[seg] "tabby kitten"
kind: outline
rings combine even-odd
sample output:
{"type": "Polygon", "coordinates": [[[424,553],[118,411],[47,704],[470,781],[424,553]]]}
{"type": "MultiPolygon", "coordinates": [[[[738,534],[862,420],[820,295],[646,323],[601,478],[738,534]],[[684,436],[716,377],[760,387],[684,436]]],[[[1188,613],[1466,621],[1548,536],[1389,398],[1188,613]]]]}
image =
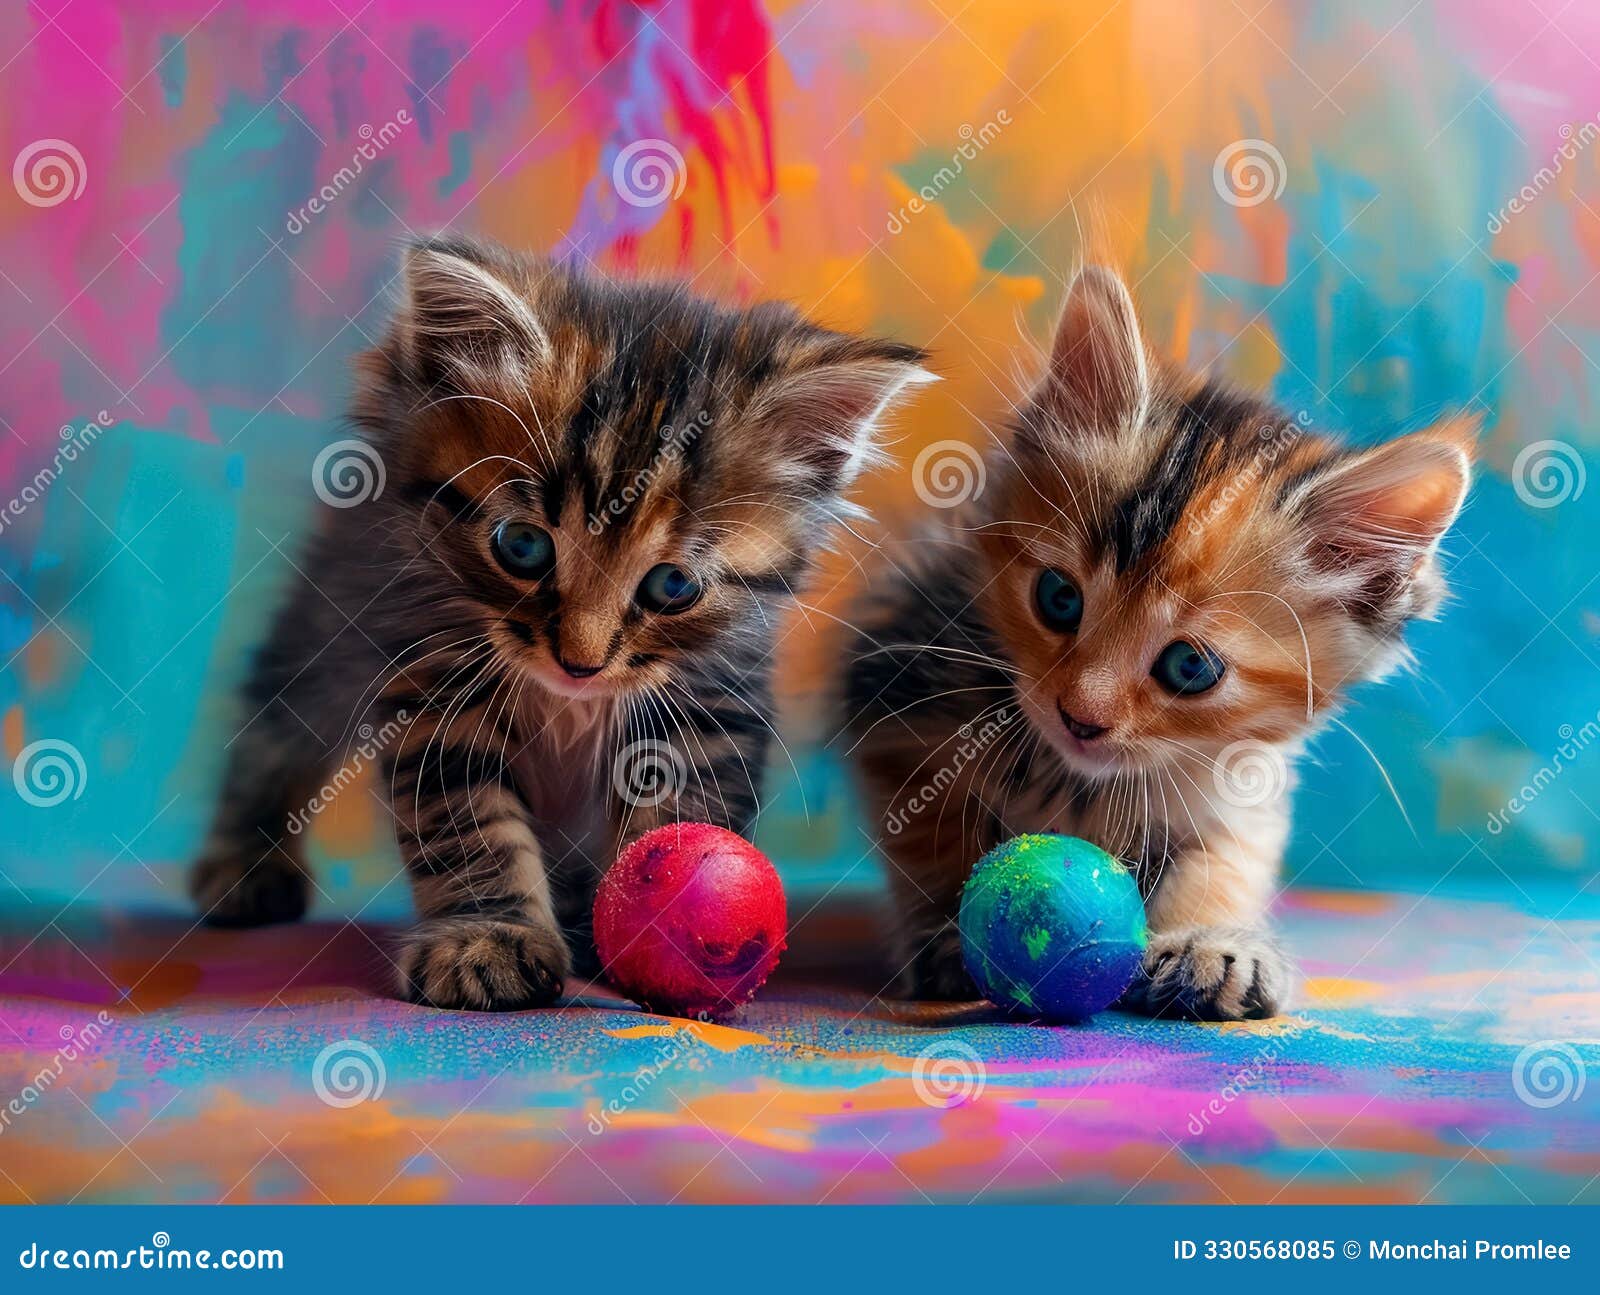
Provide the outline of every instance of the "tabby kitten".
{"type": "Polygon", "coordinates": [[[924,998],[974,998],[954,920],[970,864],[998,841],[1027,830],[1086,836],[1129,863],[1145,895],[1152,936],[1143,969],[1123,1004],[1142,1011],[1217,1020],[1271,1016],[1285,1004],[1292,973],[1265,926],[1289,826],[1288,763],[1353,681],[1380,677],[1404,658],[1403,627],[1436,611],[1444,591],[1434,554],[1467,492],[1474,429],[1457,419],[1367,450],[1345,449],[1264,402],[1158,364],[1148,355],[1127,289],[1113,273],[1091,266],[1072,283],[1045,377],[1020,411],[1009,445],[988,464],[987,486],[939,543],[923,543],[864,609],[847,674],[847,732],[890,867],[909,991],[924,998]]]}
{"type": "Polygon", "coordinates": [[[386,793],[419,917],[396,961],[402,992],[413,1001],[447,1008],[513,1009],[551,1002],[572,964],[564,926],[582,954],[594,882],[625,840],[667,820],[705,820],[745,833],[756,811],[772,709],[771,678],[781,612],[847,506],[841,494],[872,455],[873,424],[924,373],[917,348],[826,331],[779,304],[725,310],[668,284],[614,283],[483,244],[441,238],[417,243],[406,254],[403,304],[381,344],[361,357],[354,420],[387,472],[383,490],[357,507],[326,507],[245,692],[249,719],[234,741],[217,819],[190,886],[210,923],[241,927],[301,917],[311,883],[301,848],[305,809],[359,734],[376,732],[386,793]]]}

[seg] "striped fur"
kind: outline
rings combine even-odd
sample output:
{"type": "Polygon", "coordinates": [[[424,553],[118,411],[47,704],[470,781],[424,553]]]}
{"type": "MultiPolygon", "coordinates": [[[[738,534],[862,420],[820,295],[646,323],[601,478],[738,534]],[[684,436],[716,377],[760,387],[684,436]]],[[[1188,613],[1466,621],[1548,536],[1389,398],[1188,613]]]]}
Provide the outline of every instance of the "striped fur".
{"type": "Polygon", "coordinates": [[[872,427],[890,403],[925,375],[916,348],[825,331],[780,304],[724,310],[667,284],[614,283],[481,244],[433,239],[407,252],[406,299],[383,343],[362,357],[354,422],[387,467],[387,489],[359,507],[326,509],[245,692],[246,722],[235,740],[216,824],[191,885],[210,921],[240,926],[301,916],[312,884],[289,821],[364,728],[394,734],[381,753],[387,799],[420,918],[396,960],[403,993],[440,1007],[503,1009],[546,1003],[558,994],[574,951],[585,956],[592,885],[625,841],[663,821],[704,820],[747,832],[759,807],[761,772],[772,727],[772,658],[784,610],[846,507],[843,491],[872,453],[872,427]],[[515,574],[495,556],[494,530],[506,521],[538,526],[554,540],[554,568],[536,577],[515,574]],[[640,602],[645,574],[664,562],[691,574],[704,593],[688,610],[666,615],[640,602]]]}
{"type": "Polygon", "coordinates": [[[1473,429],[1456,420],[1366,451],[1345,448],[1263,401],[1158,365],[1146,352],[1126,288],[1109,272],[1091,267],[1073,283],[1047,373],[989,466],[987,489],[947,531],[883,553],[894,568],[874,583],[847,669],[845,733],[880,832],[902,921],[900,957],[909,991],[926,997],[970,997],[953,920],[970,863],[996,843],[1021,831],[1060,831],[1093,839],[1136,868],[1153,930],[1146,973],[1129,993],[1128,1006],[1216,1019],[1269,1015],[1284,1003],[1290,972],[1264,925],[1289,827],[1289,766],[1307,735],[1331,714],[1349,683],[1381,676],[1402,660],[1404,624],[1435,612],[1443,592],[1434,553],[1466,493],[1473,429]],[[1193,696],[1165,691],[1151,673],[1162,648],[1178,639],[1211,648],[1227,666],[1219,684],[1193,696]],[[1066,572],[1082,590],[1084,613],[1075,633],[1048,628],[1037,612],[1034,594],[1043,568],[1066,572]]]}

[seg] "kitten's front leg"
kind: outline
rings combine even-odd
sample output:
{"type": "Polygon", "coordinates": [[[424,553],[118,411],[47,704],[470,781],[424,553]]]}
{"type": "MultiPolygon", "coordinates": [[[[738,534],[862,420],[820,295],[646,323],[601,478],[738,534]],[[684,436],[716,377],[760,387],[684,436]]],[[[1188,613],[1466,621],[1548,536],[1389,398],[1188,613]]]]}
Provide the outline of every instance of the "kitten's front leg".
{"type": "Polygon", "coordinates": [[[1167,862],[1158,887],[1146,902],[1151,935],[1141,971],[1120,1002],[1121,1007],[1151,1015],[1203,1020],[1240,1020],[1269,1018],[1287,1008],[1294,972],[1265,921],[1278,869],[1277,849],[1261,845],[1254,849],[1231,840],[1186,847],[1167,862]]]}
{"type": "Polygon", "coordinates": [[[545,1005],[559,997],[570,963],[568,949],[556,919],[542,854],[529,811],[502,756],[503,736],[473,738],[480,727],[458,717],[454,724],[425,716],[413,722],[388,763],[387,771],[398,841],[421,920],[406,936],[398,962],[402,994],[413,1002],[444,1008],[508,1011],[545,1005]]]}

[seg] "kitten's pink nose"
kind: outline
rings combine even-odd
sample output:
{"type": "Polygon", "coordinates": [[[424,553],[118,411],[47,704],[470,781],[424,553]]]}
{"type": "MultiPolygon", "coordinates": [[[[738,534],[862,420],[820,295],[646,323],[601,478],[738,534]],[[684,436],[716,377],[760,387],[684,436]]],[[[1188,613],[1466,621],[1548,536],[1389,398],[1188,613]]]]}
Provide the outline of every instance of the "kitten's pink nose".
{"type": "Polygon", "coordinates": [[[593,665],[577,664],[562,658],[559,663],[564,672],[575,679],[582,679],[591,677],[599,673],[603,669],[603,665],[593,665]]]}
{"type": "Polygon", "coordinates": [[[1058,703],[1058,710],[1065,726],[1071,735],[1082,741],[1091,741],[1108,731],[1108,726],[1074,716],[1058,703]]]}

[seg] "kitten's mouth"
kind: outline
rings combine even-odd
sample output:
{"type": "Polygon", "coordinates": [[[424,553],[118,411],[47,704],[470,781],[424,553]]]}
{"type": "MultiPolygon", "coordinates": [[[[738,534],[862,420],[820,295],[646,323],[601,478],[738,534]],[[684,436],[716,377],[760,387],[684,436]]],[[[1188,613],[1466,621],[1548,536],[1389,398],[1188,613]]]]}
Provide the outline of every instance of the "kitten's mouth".
{"type": "Polygon", "coordinates": [[[1115,754],[1099,742],[1087,742],[1061,729],[1056,735],[1055,746],[1065,762],[1075,771],[1091,777],[1107,777],[1122,769],[1122,763],[1115,754]]]}
{"type": "Polygon", "coordinates": [[[618,690],[613,680],[598,675],[584,678],[574,678],[559,666],[547,660],[540,660],[525,667],[539,685],[549,692],[559,697],[576,700],[596,700],[610,696],[618,690]]]}
{"type": "Polygon", "coordinates": [[[1052,727],[1052,743],[1067,765],[1076,772],[1091,777],[1108,777],[1123,768],[1123,762],[1116,751],[1106,744],[1102,729],[1091,735],[1084,735],[1083,730],[1094,728],[1073,720],[1057,701],[1056,708],[1060,721],[1052,727]]]}

